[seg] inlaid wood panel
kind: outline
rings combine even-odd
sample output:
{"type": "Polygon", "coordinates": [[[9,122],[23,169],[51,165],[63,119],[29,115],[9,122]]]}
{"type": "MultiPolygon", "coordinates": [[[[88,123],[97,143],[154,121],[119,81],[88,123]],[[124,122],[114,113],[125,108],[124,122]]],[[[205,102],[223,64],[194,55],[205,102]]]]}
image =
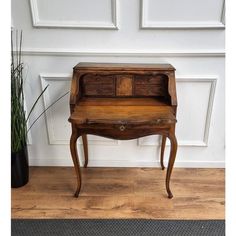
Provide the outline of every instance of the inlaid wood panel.
{"type": "Polygon", "coordinates": [[[122,76],[124,75],[119,76],[118,74],[116,82],[116,95],[119,96],[132,96],[133,94],[133,76],[127,75],[122,76]]]}

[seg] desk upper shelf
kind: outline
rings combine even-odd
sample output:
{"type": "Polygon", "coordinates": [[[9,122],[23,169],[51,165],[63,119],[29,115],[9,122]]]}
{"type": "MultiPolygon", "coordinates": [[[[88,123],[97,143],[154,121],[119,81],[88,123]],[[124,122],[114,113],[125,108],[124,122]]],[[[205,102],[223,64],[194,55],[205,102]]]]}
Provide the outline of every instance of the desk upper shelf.
{"type": "Polygon", "coordinates": [[[79,63],[74,68],[73,78],[72,80],[70,102],[71,108],[73,111],[75,105],[81,103],[79,102],[86,98],[92,98],[96,100],[96,98],[128,98],[126,99],[135,98],[153,98],[162,100],[168,105],[173,106],[177,106],[175,74],[175,68],[169,64],[129,64],[107,63],[79,63]]]}

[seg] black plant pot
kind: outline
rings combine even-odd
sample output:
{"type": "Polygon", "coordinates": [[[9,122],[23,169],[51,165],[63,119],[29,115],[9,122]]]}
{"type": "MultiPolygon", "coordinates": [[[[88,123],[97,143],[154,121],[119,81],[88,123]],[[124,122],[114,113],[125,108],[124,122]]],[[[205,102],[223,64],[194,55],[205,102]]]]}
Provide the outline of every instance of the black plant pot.
{"type": "Polygon", "coordinates": [[[27,145],[25,145],[25,147],[21,150],[19,152],[13,153],[11,155],[11,187],[14,188],[15,188],[23,186],[28,183],[29,175],[28,155],[27,145]]]}

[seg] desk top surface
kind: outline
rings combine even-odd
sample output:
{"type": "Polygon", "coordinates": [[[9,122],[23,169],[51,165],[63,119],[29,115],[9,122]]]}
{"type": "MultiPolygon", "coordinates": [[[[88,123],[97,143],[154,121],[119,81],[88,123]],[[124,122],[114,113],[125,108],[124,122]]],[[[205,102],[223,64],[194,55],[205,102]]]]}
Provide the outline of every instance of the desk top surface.
{"type": "Polygon", "coordinates": [[[143,64],[125,63],[97,63],[81,62],[83,63],[78,63],[74,68],[74,70],[82,70],[80,69],[87,70],[130,70],[153,70],[158,71],[158,70],[162,71],[163,70],[172,71],[176,69],[170,64],[143,64]]]}
{"type": "Polygon", "coordinates": [[[128,124],[147,123],[153,123],[159,119],[163,122],[175,123],[176,121],[172,108],[169,106],[108,106],[110,105],[102,106],[97,105],[95,106],[76,106],[74,111],[70,117],[68,121],[78,124],[92,123],[115,124],[120,124],[124,122],[128,124]]]}
{"type": "Polygon", "coordinates": [[[169,120],[169,122],[174,123],[176,122],[174,114],[172,107],[167,105],[163,99],[163,101],[156,98],[83,98],[75,107],[74,111],[71,115],[69,121],[78,124],[94,123],[115,124],[119,124],[122,122],[127,122],[128,124],[147,123],[152,123],[158,119],[165,120],[169,120]]]}

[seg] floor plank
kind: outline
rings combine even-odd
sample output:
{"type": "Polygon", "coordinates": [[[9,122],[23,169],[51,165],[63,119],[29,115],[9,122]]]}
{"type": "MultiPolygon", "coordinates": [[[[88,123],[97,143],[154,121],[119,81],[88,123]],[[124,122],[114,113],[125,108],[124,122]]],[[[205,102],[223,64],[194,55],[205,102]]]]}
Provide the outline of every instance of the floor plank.
{"type": "Polygon", "coordinates": [[[160,219],[224,219],[225,215],[225,201],[224,184],[225,174],[224,169],[189,169],[175,168],[173,172],[171,184],[172,191],[174,195],[174,199],[168,199],[165,190],[165,172],[157,168],[82,168],[82,177],[83,181],[80,195],[78,199],[73,197],[76,185],[76,181],[74,169],[70,167],[30,167],[30,181],[26,186],[12,190],[12,218],[116,218],[137,218],[160,219]]]}

